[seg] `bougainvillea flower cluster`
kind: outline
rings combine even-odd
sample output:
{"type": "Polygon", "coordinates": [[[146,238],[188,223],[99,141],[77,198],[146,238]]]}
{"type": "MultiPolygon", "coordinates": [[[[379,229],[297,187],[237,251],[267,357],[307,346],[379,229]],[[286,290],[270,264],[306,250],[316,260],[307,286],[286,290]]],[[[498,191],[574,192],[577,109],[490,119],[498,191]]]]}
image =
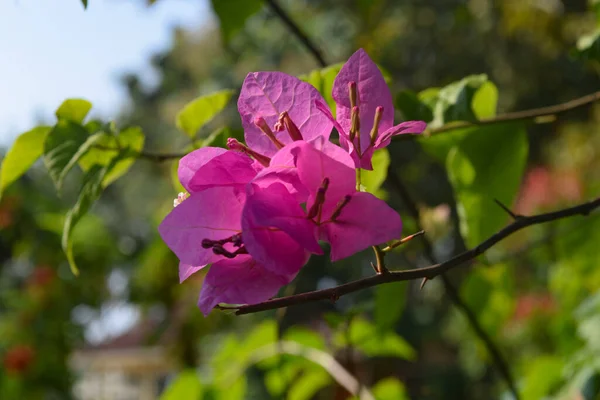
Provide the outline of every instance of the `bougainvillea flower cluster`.
{"type": "Polygon", "coordinates": [[[233,139],[227,140],[228,149],[207,147],[196,150],[179,161],[178,178],[188,193],[178,195],[172,211],[158,227],[162,238],[180,260],[180,282],[209,265],[200,295],[199,307],[206,316],[218,303],[249,304],[264,301],[274,296],[281,287],[291,282],[313,254],[324,254],[319,241],[329,243],[331,261],[343,259],[369,247],[400,238],[402,223],[400,216],[383,201],[369,193],[357,190],[357,168],[372,169],[371,160],[374,151],[389,144],[392,136],[408,133],[421,133],[425,128],[425,122],[410,121],[394,126],[391,94],[378,68],[363,50],[359,50],[344,65],[334,82],[333,97],[337,105],[335,119],[317,89],[295,77],[279,72],[255,72],[247,75],[237,104],[245,134],[245,144],[233,139]],[[334,126],[339,133],[340,147],[328,140],[334,126]]]}

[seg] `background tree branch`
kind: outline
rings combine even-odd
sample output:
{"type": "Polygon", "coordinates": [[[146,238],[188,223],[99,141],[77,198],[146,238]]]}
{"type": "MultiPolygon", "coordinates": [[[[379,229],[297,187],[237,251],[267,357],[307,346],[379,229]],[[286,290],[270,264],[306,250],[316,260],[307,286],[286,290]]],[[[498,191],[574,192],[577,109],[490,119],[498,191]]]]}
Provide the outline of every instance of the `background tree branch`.
{"type": "MultiPolygon", "coordinates": [[[[516,400],[520,398],[516,385],[507,362],[503,357],[501,351],[479,322],[476,314],[460,296],[459,292],[452,282],[444,273],[440,275],[445,290],[449,298],[456,308],[460,310],[467,319],[469,324],[475,333],[483,343],[491,357],[494,365],[512,393],[516,400]]],[[[398,175],[390,168],[388,174],[388,180],[396,189],[413,219],[415,220],[418,230],[423,230],[420,221],[420,214],[417,207],[408,190],[398,175]]],[[[421,240],[424,246],[426,259],[431,263],[436,265],[437,261],[434,253],[432,244],[426,235],[421,235],[421,240]]]]}
{"type": "Polygon", "coordinates": [[[321,51],[309,38],[293,20],[279,5],[275,0],[265,0],[265,2],[272,11],[277,15],[290,31],[293,35],[297,37],[304,46],[312,55],[317,62],[321,67],[325,67],[328,65],[323,56],[321,51]]]}

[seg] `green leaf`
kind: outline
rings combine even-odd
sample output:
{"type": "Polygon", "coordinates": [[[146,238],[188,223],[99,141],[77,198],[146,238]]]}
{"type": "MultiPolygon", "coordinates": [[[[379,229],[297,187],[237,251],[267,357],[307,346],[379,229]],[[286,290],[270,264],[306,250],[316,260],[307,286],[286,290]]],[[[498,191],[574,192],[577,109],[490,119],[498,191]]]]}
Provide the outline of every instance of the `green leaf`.
{"type": "Polygon", "coordinates": [[[88,171],[95,165],[103,166],[107,165],[118,155],[123,156],[120,160],[112,169],[103,182],[103,186],[107,186],[126,173],[136,160],[136,156],[143,148],[145,137],[141,128],[135,126],[124,129],[115,136],[107,133],[102,133],[101,138],[94,144],[102,148],[91,148],[79,161],[79,165],[84,171],[88,171]]]}
{"type": "Polygon", "coordinates": [[[430,125],[432,128],[439,127],[451,121],[469,121],[474,122],[478,119],[472,107],[473,98],[478,89],[489,80],[485,74],[479,75],[471,75],[464,78],[459,81],[452,83],[440,89],[434,88],[420,93],[419,96],[424,103],[429,105],[433,112],[433,119],[430,125]]]}
{"type": "Polygon", "coordinates": [[[378,286],[375,292],[375,322],[379,330],[386,330],[392,328],[402,314],[406,300],[408,286],[406,282],[396,282],[378,286]]]}
{"type": "Polygon", "coordinates": [[[213,392],[211,397],[206,397],[214,400],[242,400],[246,397],[247,387],[248,385],[246,376],[242,376],[234,382],[224,382],[224,385],[218,387],[213,392]]]}
{"type": "Polygon", "coordinates": [[[62,240],[62,247],[67,257],[69,264],[74,275],[79,274],[74,258],[72,246],[72,234],[75,227],[79,221],[88,211],[92,205],[98,198],[102,192],[104,179],[118,161],[120,157],[116,157],[113,161],[107,165],[102,167],[97,165],[85,173],[83,180],[82,185],[77,201],[70,211],[66,215],[63,231],[62,240]]]}
{"type": "Polygon", "coordinates": [[[390,377],[391,378],[385,378],[377,382],[372,388],[372,392],[377,400],[408,400],[409,398],[405,388],[404,384],[398,380],[390,377]]]}
{"type": "Polygon", "coordinates": [[[486,308],[494,288],[491,282],[487,279],[483,273],[475,273],[467,275],[465,282],[461,286],[461,293],[464,300],[477,315],[483,312],[486,308]]]}
{"type": "Polygon", "coordinates": [[[417,94],[409,90],[403,90],[397,94],[395,101],[395,105],[402,114],[404,120],[422,120],[426,122],[433,120],[433,112],[429,105],[422,101],[417,94]]]}
{"type": "Polygon", "coordinates": [[[348,332],[340,332],[336,338],[337,345],[350,345],[361,351],[366,355],[371,357],[378,356],[391,356],[411,360],[415,358],[416,354],[415,350],[401,337],[392,331],[381,331],[376,326],[364,319],[360,318],[355,318],[351,321],[348,332]],[[349,335],[349,343],[346,343],[345,335],[349,335]]]}
{"type": "Polygon", "coordinates": [[[247,19],[260,10],[262,6],[262,1],[258,0],[211,0],[213,9],[219,20],[220,24],[221,33],[224,43],[227,45],[232,38],[242,29],[247,19]]]}
{"type": "MultiPolygon", "coordinates": [[[[202,140],[201,147],[208,147],[206,146],[216,147],[227,148],[227,138],[234,138],[240,141],[244,142],[244,133],[242,129],[232,129],[228,127],[222,127],[212,132],[209,136],[202,140]]],[[[192,152],[193,149],[187,150],[192,152]]]]}
{"type": "Polygon", "coordinates": [[[449,151],[466,137],[473,130],[470,128],[459,128],[453,130],[429,136],[420,135],[417,139],[425,151],[440,162],[444,164],[449,151]]]}
{"type": "Polygon", "coordinates": [[[180,373],[172,383],[167,388],[164,393],[160,396],[160,400],[200,400],[202,397],[202,385],[197,374],[194,370],[187,370],[180,373]]]}
{"type": "Polygon", "coordinates": [[[329,385],[332,380],[328,373],[321,367],[317,368],[312,368],[304,373],[304,374],[294,381],[293,385],[288,390],[287,400],[311,400],[319,390],[329,385]]]}
{"type": "Polygon", "coordinates": [[[449,152],[446,161],[446,165],[450,181],[454,189],[460,223],[460,230],[469,248],[473,247],[500,229],[507,221],[507,213],[494,203],[495,198],[510,207],[515,199],[525,169],[528,153],[528,141],[526,132],[521,124],[499,124],[470,128],[465,138],[449,152]]]}
{"type": "Polygon", "coordinates": [[[483,83],[475,93],[471,101],[472,109],[477,119],[481,120],[481,119],[494,117],[496,113],[498,97],[498,90],[494,83],[488,81],[483,83]]]}
{"type": "Polygon", "coordinates": [[[572,53],[576,58],[586,61],[591,60],[600,61],[600,27],[593,32],[593,33],[580,37],[577,42],[576,47],[572,53]]]}
{"type": "Polygon", "coordinates": [[[275,368],[269,369],[265,374],[265,380],[264,378],[265,385],[272,397],[281,398],[281,395],[285,392],[289,385],[300,373],[306,364],[304,359],[298,358],[281,358],[282,363],[275,368]]]}
{"type": "Polygon", "coordinates": [[[205,96],[201,96],[186,105],[178,114],[176,118],[176,126],[193,139],[196,135],[198,130],[216,116],[227,104],[233,94],[233,90],[223,90],[205,96]]]}
{"type": "Polygon", "coordinates": [[[57,187],[62,187],[64,180],[69,171],[78,163],[80,159],[92,149],[95,145],[99,143],[105,134],[103,133],[97,133],[88,137],[88,139],[80,146],[67,163],[60,173],[58,179],[57,183],[57,187]]]}
{"type": "Polygon", "coordinates": [[[322,350],[325,350],[326,346],[324,338],[316,332],[302,327],[297,326],[293,326],[284,333],[283,340],[293,341],[301,344],[305,346],[322,350]]]}
{"type": "Polygon", "coordinates": [[[540,356],[532,359],[526,364],[527,368],[523,380],[524,384],[521,392],[523,400],[537,400],[542,399],[551,394],[551,390],[562,381],[564,361],[560,356],[540,356]]]}
{"type": "MultiPolygon", "coordinates": [[[[89,101],[82,99],[66,99],[55,112],[56,116],[59,120],[64,119],[72,121],[81,124],[91,109],[92,105],[89,101]]],[[[87,2],[83,5],[87,7],[87,2]]]]}
{"type": "Polygon", "coordinates": [[[83,3],[84,9],[87,9],[88,4],[88,0],[81,0],[82,5],[83,3]]]}
{"type": "Polygon", "coordinates": [[[338,64],[331,65],[325,68],[313,70],[308,74],[299,76],[298,78],[314,86],[321,94],[332,111],[332,112],[335,117],[335,103],[332,97],[332,90],[334,81],[344,63],[336,63],[338,64]]]}
{"type": "Polygon", "coordinates": [[[366,170],[361,170],[361,184],[367,192],[371,193],[380,198],[386,200],[387,194],[381,187],[387,177],[388,169],[390,162],[390,155],[386,147],[375,151],[372,160],[373,170],[370,171],[366,170]]]}
{"type": "Polygon", "coordinates": [[[0,196],[5,189],[25,173],[43,153],[45,140],[52,127],[40,126],[21,134],[16,140],[2,161],[0,172],[0,196]]]}
{"type": "Polygon", "coordinates": [[[88,140],[89,136],[87,130],[77,123],[68,120],[61,119],[57,123],[47,135],[44,145],[44,152],[43,159],[49,173],[59,191],[63,176],[63,171],[69,164],[71,160],[77,153],[80,147],[88,140]]]}

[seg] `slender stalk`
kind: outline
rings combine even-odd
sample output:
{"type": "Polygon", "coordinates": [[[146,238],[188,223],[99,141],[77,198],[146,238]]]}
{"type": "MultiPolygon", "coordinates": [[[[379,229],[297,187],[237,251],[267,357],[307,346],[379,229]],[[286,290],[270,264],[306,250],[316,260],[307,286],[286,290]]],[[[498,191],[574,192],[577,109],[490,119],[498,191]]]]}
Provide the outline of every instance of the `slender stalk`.
{"type": "Polygon", "coordinates": [[[241,315],[324,300],[336,301],[341,296],[375,286],[393,282],[422,279],[424,278],[431,279],[477,258],[494,245],[516,232],[529,226],[545,223],[578,215],[588,215],[594,210],[600,207],[600,197],[591,201],[557,211],[531,216],[524,216],[503,228],[475,247],[457,255],[444,262],[421,268],[397,271],[391,271],[386,274],[379,274],[357,280],[331,288],[309,292],[278,298],[255,304],[236,307],[220,307],[218,308],[236,310],[236,314],[241,315]]]}
{"type": "Polygon", "coordinates": [[[447,124],[437,128],[430,129],[429,133],[433,135],[457,129],[475,126],[485,125],[516,121],[533,120],[544,117],[556,116],[561,114],[590,104],[595,102],[600,101],[600,91],[599,91],[571,100],[567,102],[549,106],[501,114],[491,118],[485,118],[475,122],[468,122],[464,121],[447,124]]]}

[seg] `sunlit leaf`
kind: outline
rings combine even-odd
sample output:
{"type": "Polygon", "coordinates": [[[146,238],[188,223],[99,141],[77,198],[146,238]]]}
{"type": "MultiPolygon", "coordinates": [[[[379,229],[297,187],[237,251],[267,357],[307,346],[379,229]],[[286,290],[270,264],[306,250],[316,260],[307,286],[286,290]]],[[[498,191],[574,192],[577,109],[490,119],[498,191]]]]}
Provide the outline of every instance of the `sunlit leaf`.
{"type": "Polygon", "coordinates": [[[304,372],[299,378],[295,380],[293,384],[287,392],[287,400],[311,400],[319,390],[329,385],[332,380],[328,373],[321,367],[314,366],[316,367],[304,372]]]}
{"type": "Polygon", "coordinates": [[[477,90],[473,96],[471,103],[473,111],[477,119],[481,119],[494,117],[496,113],[498,97],[498,90],[494,83],[490,81],[485,81],[477,90]]]}
{"type": "Polygon", "coordinates": [[[46,167],[58,190],[60,190],[62,179],[63,170],[67,167],[82,145],[88,140],[89,136],[87,130],[77,123],[63,119],[58,121],[47,136],[44,145],[44,153],[43,157],[46,167]]]}
{"type": "Polygon", "coordinates": [[[240,141],[244,141],[244,133],[242,129],[234,129],[227,127],[224,127],[217,129],[208,136],[201,141],[201,147],[216,147],[227,148],[227,138],[234,138],[240,141]]]}
{"type": "Polygon", "coordinates": [[[391,356],[411,360],[416,356],[416,352],[408,342],[391,330],[384,331],[380,330],[377,326],[366,320],[361,318],[353,318],[347,332],[340,332],[336,335],[335,340],[337,346],[341,347],[351,345],[366,355],[371,357],[378,356],[391,356]]]}
{"type": "Polygon", "coordinates": [[[80,159],[92,149],[94,145],[98,144],[101,140],[104,134],[105,133],[97,133],[88,137],[87,139],[72,156],[60,173],[58,177],[57,187],[61,188],[63,183],[66,176],[73,167],[78,163],[80,159]]]}
{"type": "Polygon", "coordinates": [[[298,326],[294,326],[287,330],[284,335],[283,339],[296,342],[308,347],[324,350],[326,346],[324,338],[316,332],[309,329],[298,326]]]}
{"type": "Polygon", "coordinates": [[[591,60],[600,61],[600,28],[590,34],[586,35],[579,38],[577,42],[576,48],[573,52],[573,55],[577,58],[584,60],[591,60]]]}
{"type": "Polygon", "coordinates": [[[313,70],[308,74],[299,76],[299,79],[311,84],[313,86],[319,91],[329,106],[334,116],[336,110],[334,101],[332,97],[332,89],[335,78],[339,72],[343,65],[343,63],[340,63],[332,65],[325,68],[313,70]]]}
{"type": "Polygon", "coordinates": [[[426,152],[438,160],[440,162],[444,164],[449,151],[467,136],[471,133],[471,128],[460,128],[434,135],[429,137],[421,135],[417,138],[418,141],[426,152]]]}
{"type": "Polygon", "coordinates": [[[265,385],[272,396],[277,397],[284,393],[295,377],[299,375],[305,364],[301,358],[289,358],[275,368],[269,369],[265,374],[265,385]]]}
{"type": "Polygon", "coordinates": [[[62,240],[62,246],[72,271],[77,276],[79,272],[74,259],[72,244],[72,234],[75,227],[79,221],[89,210],[92,205],[98,198],[102,192],[103,188],[102,184],[106,175],[108,174],[118,161],[120,157],[116,157],[113,161],[107,165],[102,167],[97,165],[86,172],[83,178],[82,186],[76,203],[66,215],[63,231],[62,240]]]}
{"type": "MultiPolygon", "coordinates": [[[[64,119],[72,121],[81,124],[91,109],[93,104],[88,101],[83,99],[66,99],[60,106],[56,111],[55,114],[58,119],[64,119]]],[[[83,5],[87,7],[87,3],[83,5]]]]}
{"type": "Polygon", "coordinates": [[[247,19],[259,11],[262,6],[262,1],[258,0],[211,0],[213,9],[219,20],[222,38],[226,45],[243,27],[247,19]]]}
{"type": "Polygon", "coordinates": [[[378,286],[375,291],[375,322],[379,330],[386,330],[394,326],[402,314],[406,300],[408,286],[406,282],[396,282],[378,286]]]}
{"type": "Polygon", "coordinates": [[[539,356],[532,359],[527,363],[527,368],[523,380],[524,384],[521,393],[523,400],[537,400],[542,399],[551,394],[550,392],[558,383],[562,381],[563,371],[565,361],[561,356],[539,356]]]}
{"type": "Polygon", "coordinates": [[[108,164],[119,154],[123,155],[121,159],[105,178],[103,185],[106,186],[110,184],[126,173],[136,160],[136,156],[142,149],[144,145],[145,137],[141,128],[133,126],[120,131],[117,136],[107,133],[103,133],[100,139],[95,143],[96,147],[89,150],[79,161],[80,167],[85,171],[89,170],[92,166],[97,165],[103,166],[108,164]]]}
{"type": "Polygon", "coordinates": [[[378,197],[385,200],[387,198],[387,194],[381,187],[387,177],[388,169],[390,162],[390,155],[386,147],[375,151],[372,160],[373,170],[370,171],[366,170],[361,170],[361,183],[365,190],[366,191],[373,194],[378,197]]]}
{"type": "Polygon", "coordinates": [[[408,394],[403,383],[396,379],[391,377],[389,378],[385,378],[379,381],[373,386],[371,390],[373,394],[377,400],[408,400],[409,398],[408,394]]]}
{"type": "Polygon", "coordinates": [[[20,135],[6,154],[3,160],[0,169],[0,196],[6,187],[15,181],[25,173],[43,153],[45,139],[52,127],[40,126],[20,135]]]}
{"type": "Polygon", "coordinates": [[[409,90],[405,90],[397,93],[395,100],[395,105],[402,115],[404,120],[422,120],[429,123],[433,118],[433,113],[431,108],[423,101],[419,98],[417,94],[409,90]]]}
{"type": "Polygon", "coordinates": [[[181,372],[167,388],[160,398],[160,400],[197,400],[201,399],[202,393],[202,385],[197,374],[194,370],[187,370],[181,372]]]}
{"type": "Polygon", "coordinates": [[[460,223],[460,231],[469,247],[473,247],[499,229],[507,222],[508,216],[493,200],[496,199],[507,205],[512,206],[521,182],[528,155],[528,143],[527,134],[521,124],[499,124],[470,128],[466,137],[449,152],[446,161],[446,168],[455,193],[460,223]]]}
{"type": "Polygon", "coordinates": [[[228,103],[233,93],[233,90],[223,90],[211,94],[199,97],[186,105],[178,114],[176,118],[176,126],[193,139],[196,135],[198,130],[216,116],[228,103]]]}

